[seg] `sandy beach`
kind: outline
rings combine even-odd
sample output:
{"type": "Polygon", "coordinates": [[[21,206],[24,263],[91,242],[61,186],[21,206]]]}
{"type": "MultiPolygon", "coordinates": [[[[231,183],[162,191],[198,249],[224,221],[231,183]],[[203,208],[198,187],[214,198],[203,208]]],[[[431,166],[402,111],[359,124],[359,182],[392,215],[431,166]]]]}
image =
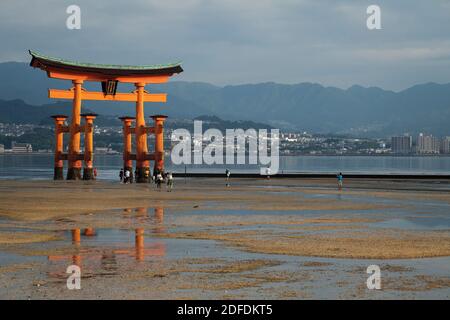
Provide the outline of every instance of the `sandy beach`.
{"type": "Polygon", "coordinates": [[[220,178],[177,178],[173,192],[159,191],[152,185],[142,184],[123,185],[111,182],[0,181],[0,298],[38,299],[55,298],[125,298],[183,299],[188,298],[272,298],[277,299],[296,298],[433,298],[448,299],[450,292],[450,182],[443,180],[375,180],[347,179],[343,190],[337,190],[335,179],[232,179],[229,187],[220,178]],[[366,285],[366,267],[372,264],[379,264],[383,273],[383,290],[367,290],[366,285]],[[82,290],[68,290],[65,285],[67,277],[66,268],[73,263],[80,265],[82,272],[82,290]],[[143,244],[137,245],[138,229],[142,234],[143,244]],[[73,230],[79,230],[80,238],[74,241],[73,230]]]}

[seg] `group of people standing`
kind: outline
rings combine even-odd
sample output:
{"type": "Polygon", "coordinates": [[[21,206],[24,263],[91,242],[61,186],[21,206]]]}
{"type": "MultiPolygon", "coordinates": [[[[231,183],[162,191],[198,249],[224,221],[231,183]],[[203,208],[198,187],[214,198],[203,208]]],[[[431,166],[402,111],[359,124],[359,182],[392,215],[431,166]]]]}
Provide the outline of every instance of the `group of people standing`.
{"type": "MultiPolygon", "coordinates": [[[[165,182],[167,185],[167,192],[171,192],[173,188],[173,174],[170,172],[164,173],[166,172],[158,172],[156,175],[152,176],[150,182],[154,182],[159,192],[162,188],[162,186],[165,182]]],[[[133,183],[133,176],[130,170],[126,168],[124,169],[122,168],[119,173],[120,182],[125,184],[129,184],[133,183]]],[[[145,170],[144,174],[147,179],[150,177],[150,170],[145,170]]],[[[135,170],[134,177],[138,178],[138,172],[139,171],[135,170]]]]}
{"type": "MultiPolygon", "coordinates": [[[[133,177],[130,170],[129,169],[125,169],[125,170],[122,168],[119,173],[120,182],[126,184],[131,183],[129,184],[133,183],[133,177]]],[[[136,170],[135,172],[135,177],[136,175],[136,170]]]]}
{"type": "Polygon", "coordinates": [[[162,173],[160,172],[156,174],[155,178],[155,182],[158,190],[160,191],[162,187],[162,186],[165,182],[167,186],[167,192],[171,192],[173,188],[173,176],[171,172],[165,173],[164,172],[162,173]]]}

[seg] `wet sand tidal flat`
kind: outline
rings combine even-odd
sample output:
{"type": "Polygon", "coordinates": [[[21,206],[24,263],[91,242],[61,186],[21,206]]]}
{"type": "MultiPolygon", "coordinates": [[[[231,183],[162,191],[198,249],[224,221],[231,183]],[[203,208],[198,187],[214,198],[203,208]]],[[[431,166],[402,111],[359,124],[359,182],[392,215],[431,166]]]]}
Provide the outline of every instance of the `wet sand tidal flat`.
{"type": "Polygon", "coordinates": [[[176,178],[174,192],[159,191],[151,184],[124,185],[112,182],[54,181],[0,181],[0,299],[315,299],[448,299],[450,295],[450,180],[376,180],[346,179],[343,190],[337,190],[335,179],[232,179],[228,188],[223,178],[176,178]],[[368,265],[378,265],[381,270],[381,290],[369,290],[366,286],[368,265]],[[68,290],[66,268],[75,264],[81,268],[81,290],[68,290]]]}

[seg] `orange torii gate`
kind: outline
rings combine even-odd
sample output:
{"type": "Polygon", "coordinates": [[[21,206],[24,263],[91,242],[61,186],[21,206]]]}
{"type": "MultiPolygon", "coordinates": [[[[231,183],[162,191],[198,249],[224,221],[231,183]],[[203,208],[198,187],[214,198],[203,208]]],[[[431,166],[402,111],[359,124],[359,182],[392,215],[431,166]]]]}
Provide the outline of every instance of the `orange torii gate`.
{"type": "Polygon", "coordinates": [[[63,160],[68,160],[67,180],[81,180],[81,173],[82,161],[84,160],[84,166],[83,179],[88,180],[93,179],[93,122],[96,116],[95,114],[81,114],[81,104],[83,100],[118,101],[136,102],[135,118],[129,117],[122,117],[124,134],[124,169],[132,170],[132,160],[136,161],[137,182],[148,182],[150,178],[150,160],[155,160],[154,173],[161,172],[164,168],[163,125],[166,116],[160,115],[152,116],[154,123],[153,127],[146,126],[144,111],[144,102],[166,102],[166,93],[149,93],[144,89],[147,84],[166,83],[171,75],[184,72],[180,63],[162,65],[138,66],[107,65],[75,62],[46,56],[30,50],[29,52],[32,57],[30,64],[32,67],[39,68],[47,72],[48,77],[72,81],[73,87],[68,90],[49,89],[49,98],[73,100],[72,115],[68,127],[64,124],[67,116],[63,115],[52,116],[55,120],[55,167],[54,180],[63,179],[63,160]],[[86,91],[82,86],[85,81],[101,82],[103,92],[94,92],[86,91]],[[130,93],[117,93],[117,86],[119,82],[126,83],[133,83],[137,89],[130,93]],[[148,153],[147,134],[155,134],[155,153],[148,153]],[[70,133],[68,154],[63,153],[63,133],[70,133]],[[85,136],[85,150],[83,155],[80,151],[80,136],[82,132],[85,136]],[[137,152],[132,154],[131,136],[134,132],[137,152]],[[81,126],[81,118],[85,118],[85,123],[81,126]],[[135,119],[135,127],[130,126],[135,119]]]}

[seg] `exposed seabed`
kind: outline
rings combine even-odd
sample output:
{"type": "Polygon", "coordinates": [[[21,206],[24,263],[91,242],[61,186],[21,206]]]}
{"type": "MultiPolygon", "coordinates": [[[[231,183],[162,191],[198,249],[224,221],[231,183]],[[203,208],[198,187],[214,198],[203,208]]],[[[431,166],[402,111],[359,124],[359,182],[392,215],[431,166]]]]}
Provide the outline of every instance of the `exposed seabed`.
{"type": "Polygon", "coordinates": [[[172,193],[151,184],[128,185],[95,181],[0,181],[0,298],[5,299],[185,299],[314,299],[448,299],[450,295],[450,186],[449,181],[391,180],[344,180],[344,190],[338,191],[334,179],[231,179],[227,188],[225,178],[177,178],[172,193]],[[67,267],[74,264],[81,268],[81,290],[67,289],[67,267]],[[367,289],[368,265],[378,265],[381,270],[381,290],[367,289]]]}

